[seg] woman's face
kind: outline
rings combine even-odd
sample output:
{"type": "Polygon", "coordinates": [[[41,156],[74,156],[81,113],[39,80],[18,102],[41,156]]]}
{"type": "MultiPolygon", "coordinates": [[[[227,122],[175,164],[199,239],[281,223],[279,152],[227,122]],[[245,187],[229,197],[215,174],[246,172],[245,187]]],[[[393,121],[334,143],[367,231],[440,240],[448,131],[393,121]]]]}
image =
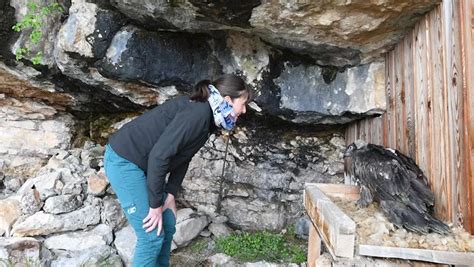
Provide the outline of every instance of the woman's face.
{"type": "Polygon", "coordinates": [[[248,98],[249,97],[245,94],[237,98],[233,99],[228,96],[225,97],[225,100],[233,106],[233,111],[236,113],[237,117],[241,115],[246,113],[246,106],[248,98]]]}

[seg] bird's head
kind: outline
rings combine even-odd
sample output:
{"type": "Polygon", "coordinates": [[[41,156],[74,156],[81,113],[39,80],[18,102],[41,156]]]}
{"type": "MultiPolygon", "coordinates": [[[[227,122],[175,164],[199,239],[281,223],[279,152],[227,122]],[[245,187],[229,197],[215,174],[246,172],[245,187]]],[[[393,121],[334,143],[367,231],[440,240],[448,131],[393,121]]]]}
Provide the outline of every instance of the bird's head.
{"type": "Polygon", "coordinates": [[[344,153],[344,158],[352,156],[353,152],[366,146],[367,146],[367,143],[365,141],[358,139],[347,147],[344,153]]]}

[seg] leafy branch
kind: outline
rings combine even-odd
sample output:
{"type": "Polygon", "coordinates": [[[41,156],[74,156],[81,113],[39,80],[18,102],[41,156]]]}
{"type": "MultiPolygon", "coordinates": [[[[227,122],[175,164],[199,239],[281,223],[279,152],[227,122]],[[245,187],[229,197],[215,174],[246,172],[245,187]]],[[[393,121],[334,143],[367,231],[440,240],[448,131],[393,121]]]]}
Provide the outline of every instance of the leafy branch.
{"type": "MultiPolygon", "coordinates": [[[[27,5],[28,10],[26,15],[24,16],[22,20],[15,24],[12,28],[15,32],[19,32],[27,29],[31,29],[29,36],[32,44],[37,45],[41,41],[42,37],[42,29],[44,25],[44,18],[48,15],[54,12],[63,12],[63,8],[56,2],[49,5],[40,7],[38,4],[30,1],[27,5]]],[[[26,44],[25,47],[19,47],[15,52],[16,60],[20,60],[26,55],[31,53],[30,49],[26,44]]],[[[32,58],[31,60],[33,64],[40,64],[42,60],[42,52],[37,52],[32,58]]]]}

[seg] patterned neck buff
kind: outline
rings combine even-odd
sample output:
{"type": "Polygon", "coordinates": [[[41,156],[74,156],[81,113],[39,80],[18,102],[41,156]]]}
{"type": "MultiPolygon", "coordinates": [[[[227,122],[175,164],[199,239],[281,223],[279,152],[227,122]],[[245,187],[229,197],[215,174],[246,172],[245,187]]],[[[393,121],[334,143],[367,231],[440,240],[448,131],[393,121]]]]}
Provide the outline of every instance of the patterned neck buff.
{"type": "Polygon", "coordinates": [[[234,128],[237,118],[237,117],[234,111],[232,105],[227,102],[221,95],[217,88],[210,84],[208,86],[210,93],[208,100],[212,110],[214,119],[216,125],[230,131],[234,128]]]}

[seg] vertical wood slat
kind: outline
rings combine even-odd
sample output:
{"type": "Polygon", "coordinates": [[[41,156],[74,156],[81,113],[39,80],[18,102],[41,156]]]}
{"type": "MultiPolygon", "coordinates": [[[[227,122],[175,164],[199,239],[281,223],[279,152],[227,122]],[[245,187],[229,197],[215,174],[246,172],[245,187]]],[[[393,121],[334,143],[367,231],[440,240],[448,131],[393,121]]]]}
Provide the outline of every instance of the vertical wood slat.
{"type": "Polygon", "coordinates": [[[432,161],[432,170],[433,182],[431,185],[432,190],[437,193],[435,196],[435,202],[436,214],[443,215],[443,219],[448,219],[449,209],[447,200],[449,186],[446,184],[447,180],[442,177],[447,177],[448,173],[446,161],[448,157],[446,153],[447,128],[444,108],[445,106],[446,92],[444,83],[445,75],[443,75],[444,69],[443,44],[442,40],[443,36],[443,29],[441,21],[441,6],[438,6],[430,15],[430,25],[432,29],[429,33],[432,47],[431,52],[432,75],[430,77],[432,85],[432,94],[433,98],[432,103],[433,120],[432,129],[433,156],[432,161]]]}
{"type": "Polygon", "coordinates": [[[436,198],[436,213],[443,219],[462,223],[469,232],[474,233],[474,96],[474,66],[472,50],[474,46],[472,20],[473,1],[465,0],[443,0],[441,4],[425,16],[386,57],[386,78],[387,112],[380,117],[363,120],[355,123],[356,127],[348,127],[346,131],[351,131],[350,141],[363,137],[369,142],[395,148],[415,159],[428,177],[436,198]]]}
{"type": "Polygon", "coordinates": [[[474,161],[474,90],[472,87],[474,84],[473,57],[474,39],[472,35],[473,31],[472,16],[472,8],[474,8],[474,2],[470,0],[463,0],[460,12],[462,16],[461,27],[462,40],[463,78],[463,88],[464,110],[464,120],[465,162],[466,178],[464,187],[466,190],[467,201],[463,207],[464,220],[464,224],[470,226],[470,229],[474,229],[474,161]]]}
{"type": "Polygon", "coordinates": [[[394,81],[393,92],[394,104],[393,108],[395,112],[394,111],[394,116],[396,128],[396,142],[395,147],[398,147],[404,154],[406,151],[404,136],[405,121],[404,114],[404,105],[402,97],[403,91],[403,67],[404,63],[403,58],[399,56],[403,54],[404,47],[402,42],[395,47],[395,51],[397,55],[394,60],[394,81]]]}
{"type": "Polygon", "coordinates": [[[413,51],[414,57],[414,80],[415,78],[414,98],[416,109],[415,114],[417,137],[418,140],[416,144],[417,148],[416,159],[420,167],[424,172],[427,177],[430,177],[429,148],[429,127],[428,120],[427,93],[428,89],[426,79],[426,44],[425,40],[426,26],[424,23],[419,23],[415,26],[414,33],[414,47],[413,51]]]}
{"type": "Polygon", "coordinates": [[[414,88],[413,67],[413,58],[410,52],[413,48],[413,38],[406,37],[408,38],[404,38],[404,46],[405,48],[403,53],[405,65],[404,67],[406,71],[404,76],[405,82],[405,92],[406,125],[407,129],[406,130],[408,149],[406,152],[410,157],[415,158],[416,152],[416,145],[415,122],[414,113],[415,115],[414,106],[414,88]]]}
{"type": "Polygon", "coordinates": [[[387,73],[386,78],[387,76],[387,92],[386,90],[387,98],[387,110],[386,114],[387,126],[387,137],[386,141],[385,146],[391,147],[395,147],[395,125],[393,113],[394,113],[393,108],[394,103],[393,102],[393,97],[394,77],[393,73],[394,67],[394,56],[392,52],[389,56],[389,60],[386,64],[387,73]]]}
{"type": "Polygon", "coordinates": [[[451,205],[450,217],[457,221],[462,217],[459,211],[459,207],[458,200],[465,198],[459,195],[463,179],[464,165],[462,161],[463,153],[462,147],[463,141],[461,137],[462,124],[462,103],[461,99],[462,91],[462,77],[460,77],[459,68],[461,68],[460,47],[460,30],[459,19],[456,12],[459,2],[458,0],[443,1],[444,9],[445,29],[446,43],[445,47],[446,51],[446,68],[448,88],[450,89],[448,95],[448,123],[450,130],[449,141],[451,173],[450,181],[451,187],[451,195],[449,201],[451,205]]]}

